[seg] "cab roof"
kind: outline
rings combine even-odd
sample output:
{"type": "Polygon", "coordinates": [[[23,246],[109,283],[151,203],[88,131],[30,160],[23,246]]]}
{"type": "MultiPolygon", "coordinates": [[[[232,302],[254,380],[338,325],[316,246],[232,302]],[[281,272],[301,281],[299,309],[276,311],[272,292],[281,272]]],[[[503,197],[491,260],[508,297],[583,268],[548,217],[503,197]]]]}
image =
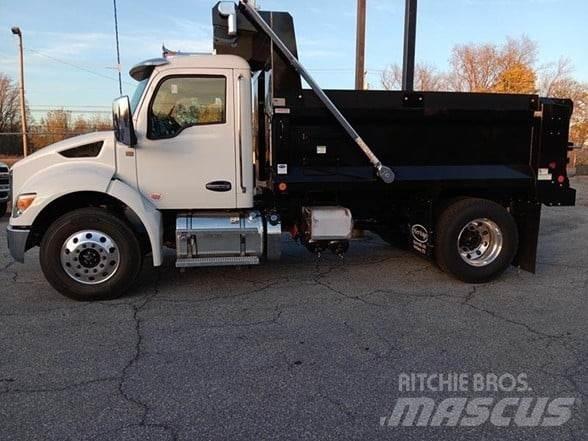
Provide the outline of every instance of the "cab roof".
{"type": "Polygon", "coordinates": [[[162,66],[168,66],[171,68],[213,68],[236,69],[245,69],[249,71],[250,67],[246,60],[238,56],[232,55],[214,55],[210,54],[184,55],[179,54],[173,56],[150,59],[142,62],[133,67],[128,74],[137,81],[141,81],[150,77],[155,68],[162,66]]]}

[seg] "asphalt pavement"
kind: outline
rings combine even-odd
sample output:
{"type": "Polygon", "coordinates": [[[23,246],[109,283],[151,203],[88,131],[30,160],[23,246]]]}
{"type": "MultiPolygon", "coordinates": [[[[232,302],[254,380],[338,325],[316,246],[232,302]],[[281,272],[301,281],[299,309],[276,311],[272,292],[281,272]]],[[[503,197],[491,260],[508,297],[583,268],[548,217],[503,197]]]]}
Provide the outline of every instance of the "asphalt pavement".
{"type": "MultiPolygon", "coordinates": [[[[162,269],[145,268],[136,286],[128,296],[112,302],[74,303],[54,291],[42,277],[36,249],[28,253],[25,265],[12,262],[5,245],[0,252],[0,440],[199,440],[203,439],[282,440],[402,439],[407,440],[588,440],[588,415],[582,403],[588,391],[588,177],[573,179],[580,194],[576,208],[545,208],[536,275],[513,268],[494,283],[475,286],[458,282],[418,256],[388,246],[374,234],[353,242],[344,261],[328,254],[318,259],[285,237],[285,256],[280,263],[251,268],[175,270],[171,257],[162,269]],[[437,412],[447,398],[470,401],[477,398],[492,399],[489,409],[494,413],[497,402],[510,397],[510,406],[500,414],[510,423],[504,426],[493,417],[469,427],[448,418],[437,427],[432,423],[397,425],[393,416],[399,399],[432,398],[437,412]],[[569,417],[555,426],[516,425],[514,416],[523,399],[568,400],[569,417]],[[448,382],[442,391],[403,385],[401,378],[437,378],[436,374],[461,376],[467,384],[456,392],[448,382]],[[513,377],[527,381],[529,387],[512,391],[505,382],[497,392],[488,385],[476,390],[475,378],[508,380],[513,377]]],[[[4,245],[6,217],[0,225],[4,245]]]]}

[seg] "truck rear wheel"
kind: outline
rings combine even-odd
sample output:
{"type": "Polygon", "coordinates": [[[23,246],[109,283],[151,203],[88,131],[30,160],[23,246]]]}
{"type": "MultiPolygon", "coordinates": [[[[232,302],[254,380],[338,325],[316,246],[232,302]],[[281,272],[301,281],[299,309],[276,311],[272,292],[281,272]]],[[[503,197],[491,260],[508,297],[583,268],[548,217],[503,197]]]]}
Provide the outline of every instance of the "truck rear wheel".
{"type": "Polygon", "coordinates": [[[82,301],[109,300],[122,296],[134,281],[141,268],[142,257],[139,243],[134,233],[125,222],[103,209],[91,208],[84,208],[69,213],[56,220],[46,232],[41,243],[40,261],[45,277],[55,289],[64,295],[75,300],[82,301]]]}
{"type": "Polygon", "coordinates": [[[518,233],[517,226],[513,218],[505,208],[494,202],[482,199],[467,198],[458,200],[446,208],[442,213],[437,222],[435,246],[435,254],[437,262],[441,269],[468,283],[482,283],[487,282],[497,277],[511,265],[518,249],[518,233]]]}

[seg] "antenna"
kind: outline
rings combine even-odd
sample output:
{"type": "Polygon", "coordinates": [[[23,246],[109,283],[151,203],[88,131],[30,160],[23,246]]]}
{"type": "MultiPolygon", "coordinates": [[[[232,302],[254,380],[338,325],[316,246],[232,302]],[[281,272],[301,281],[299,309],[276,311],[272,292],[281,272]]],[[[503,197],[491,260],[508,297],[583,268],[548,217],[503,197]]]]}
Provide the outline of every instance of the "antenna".
{"type": "Polygon", "coordinates": [[[114,11],[115,33],[116,44],[117,60],[117,65],[119,85],[119,90],[121,97],[123,94],[122,83],[121,64],[120,55],[119,34],[118,27],[117,4],[116,0],[113,0],[114,11]]]}

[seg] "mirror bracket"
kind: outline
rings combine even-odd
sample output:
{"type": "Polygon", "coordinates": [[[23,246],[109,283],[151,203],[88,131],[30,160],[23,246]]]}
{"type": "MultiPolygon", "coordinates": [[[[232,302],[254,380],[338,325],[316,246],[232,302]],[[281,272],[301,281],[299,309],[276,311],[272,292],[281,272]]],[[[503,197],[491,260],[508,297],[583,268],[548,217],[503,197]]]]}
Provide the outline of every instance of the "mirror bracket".
{"type": "Polygon", "coordinates": [[[238,34],[237,21],[237,10],[234,2],[230,1],[223,1],[219,3],[218,8],[219,14],[223,17],[227,18],[228,24],[228,36],[235,36],[238,34]]]}

